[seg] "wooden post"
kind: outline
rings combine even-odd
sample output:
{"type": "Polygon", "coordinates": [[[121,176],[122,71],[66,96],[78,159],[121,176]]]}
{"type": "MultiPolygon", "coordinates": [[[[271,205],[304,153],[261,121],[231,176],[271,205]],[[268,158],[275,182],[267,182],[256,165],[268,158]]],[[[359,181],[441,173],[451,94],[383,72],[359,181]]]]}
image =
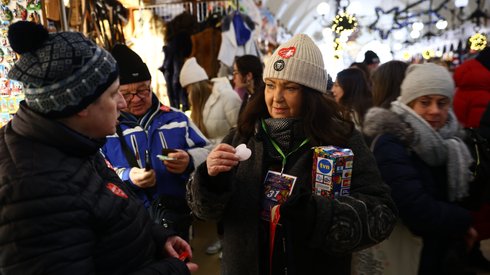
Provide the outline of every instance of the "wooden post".
{"type": "Polygon", "coordinates": [[[81,0],[81,4],[82,22],[82,33],[87,34],[88,30],[88,17],[86,13],[86,4],[87,6],[86,0],[81,0]]]}
{"type": "Polygon", "coordinates": [[[65,5],[63,0],[58,0],[59,2],[59,6],[61,18],[60,19],[61,27],[62,31],[68,31],[68,23],[67,18],[65,5]]]}

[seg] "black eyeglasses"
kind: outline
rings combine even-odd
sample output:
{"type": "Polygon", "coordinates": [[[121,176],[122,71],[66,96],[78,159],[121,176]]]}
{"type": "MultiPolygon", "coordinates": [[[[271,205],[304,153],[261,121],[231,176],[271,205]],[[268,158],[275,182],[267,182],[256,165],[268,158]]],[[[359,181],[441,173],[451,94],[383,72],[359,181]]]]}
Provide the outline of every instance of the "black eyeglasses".
{"type": "Polygon", "coordinates": [[[133,100],[134,96],[138,96],[138,98],[143,99],[148,96],[149,92],[150,92],[150,88],[146,88],[142,89],[139,89],[132,93],[122,93],[123,97],[127,103],[133,100]]]}

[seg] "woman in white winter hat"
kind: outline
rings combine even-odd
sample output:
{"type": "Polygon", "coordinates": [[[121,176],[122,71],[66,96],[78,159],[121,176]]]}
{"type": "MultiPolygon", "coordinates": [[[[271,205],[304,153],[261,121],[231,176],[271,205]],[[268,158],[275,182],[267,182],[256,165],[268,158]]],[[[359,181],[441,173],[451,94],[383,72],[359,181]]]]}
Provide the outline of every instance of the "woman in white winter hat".
{"type": "Polygon", "coordinates": [[[196,57],[191,57],[185,61],[180,73],[180,80],[181,86],[185,89],[188,94],[189,100],[191,107],[191,119],[213,144],[218,144],[228,132],[230,128],[236,126],[240,106],[242,101],[238,95],[233,89],[227,78],[223,77],[209,80],[205,71],[197,62],[196,57]]]}
{"type": "MultiPolygon", "coordinates": [[[[399,210],[401,225],[410,231],[392,245],[399,251],[399,243],[413,242],[416,236],[422,239],[422,247],[411,256],[412,262],[405,264],[407,258],[403,256],[395,257],[390,253],[385,253],[392,259],[390,263],[372,262],[367,271],[388,266],[390,270],[379,274],[465,274],[464,258],[467,249],[471,248],[477,236],[477,232],[472,226],[472,218],[469,211],[460,206],[459,202],[468,195],[468,184],[472,177],[469,168],[473,160],[466,146],[459,136],[460,127],[451,107],[455,88],[453,80],[446,68],[435,64],[414,64],[407,68],[406,75],[401,85],[401,93],[397,100],[392,102],[390,109],[378,108],[371,108],[366,115],[363,131],[368,138],[374,140],[371,147],[384,180],[391,188],[391,194],[399,210]]],[[[386,243],[394,242],[394,238],[390,237],[386,243]]]]}

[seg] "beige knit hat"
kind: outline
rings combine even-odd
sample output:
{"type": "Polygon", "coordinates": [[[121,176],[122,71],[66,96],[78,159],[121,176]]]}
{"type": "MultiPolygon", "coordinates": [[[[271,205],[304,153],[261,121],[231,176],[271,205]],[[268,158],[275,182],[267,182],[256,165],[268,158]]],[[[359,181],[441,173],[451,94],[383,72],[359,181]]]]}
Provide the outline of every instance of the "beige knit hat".
{"type": "Polygon", "coordinates": [[[407,104],[419,97],[429,95],[440,95],[447,96],[452,101],[455,89],[454,81],[449,72],[445,67],[432,63],[426,63],[424,64],[413,64],[408,67],[405,74],[405,77],[401,85],[401,93],[398,101],[407,104]]]}
{"type": "Polygon", "coordinates": [[[306,86],[323,93],[327,93],[327,73],[325,69],[322,55],[317,45],[312,41],[310,37],[304,34],[297,34],[288,41],[278,47],[270,58],[265,67],[263,76],[264,80],[267,78],[275,78],[290,81],[306,86]]]}
{"type": "Polygon", "coordinates": [[[185,87],[190,84],[205,80],[208,80],[208,77],[205,71],[197,62],[196,58],[194,57],[193,57],[186,60],[181,70],[179,78],[181,86],[185,87]]]}

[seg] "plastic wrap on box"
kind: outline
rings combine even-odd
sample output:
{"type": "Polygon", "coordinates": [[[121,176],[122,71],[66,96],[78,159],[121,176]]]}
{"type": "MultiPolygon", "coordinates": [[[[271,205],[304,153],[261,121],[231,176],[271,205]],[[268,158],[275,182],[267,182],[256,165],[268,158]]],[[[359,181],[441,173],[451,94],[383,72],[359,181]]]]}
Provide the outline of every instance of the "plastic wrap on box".
{"type": "Polygon", "coordinates": [[[313,148],[314,152],[313,155],[312,184],[312,193],[328,198],[334,198],[336,197],[350,194],[350,188],[354,155],[351,149],[332,146],[320,146],[313,148]]]}

